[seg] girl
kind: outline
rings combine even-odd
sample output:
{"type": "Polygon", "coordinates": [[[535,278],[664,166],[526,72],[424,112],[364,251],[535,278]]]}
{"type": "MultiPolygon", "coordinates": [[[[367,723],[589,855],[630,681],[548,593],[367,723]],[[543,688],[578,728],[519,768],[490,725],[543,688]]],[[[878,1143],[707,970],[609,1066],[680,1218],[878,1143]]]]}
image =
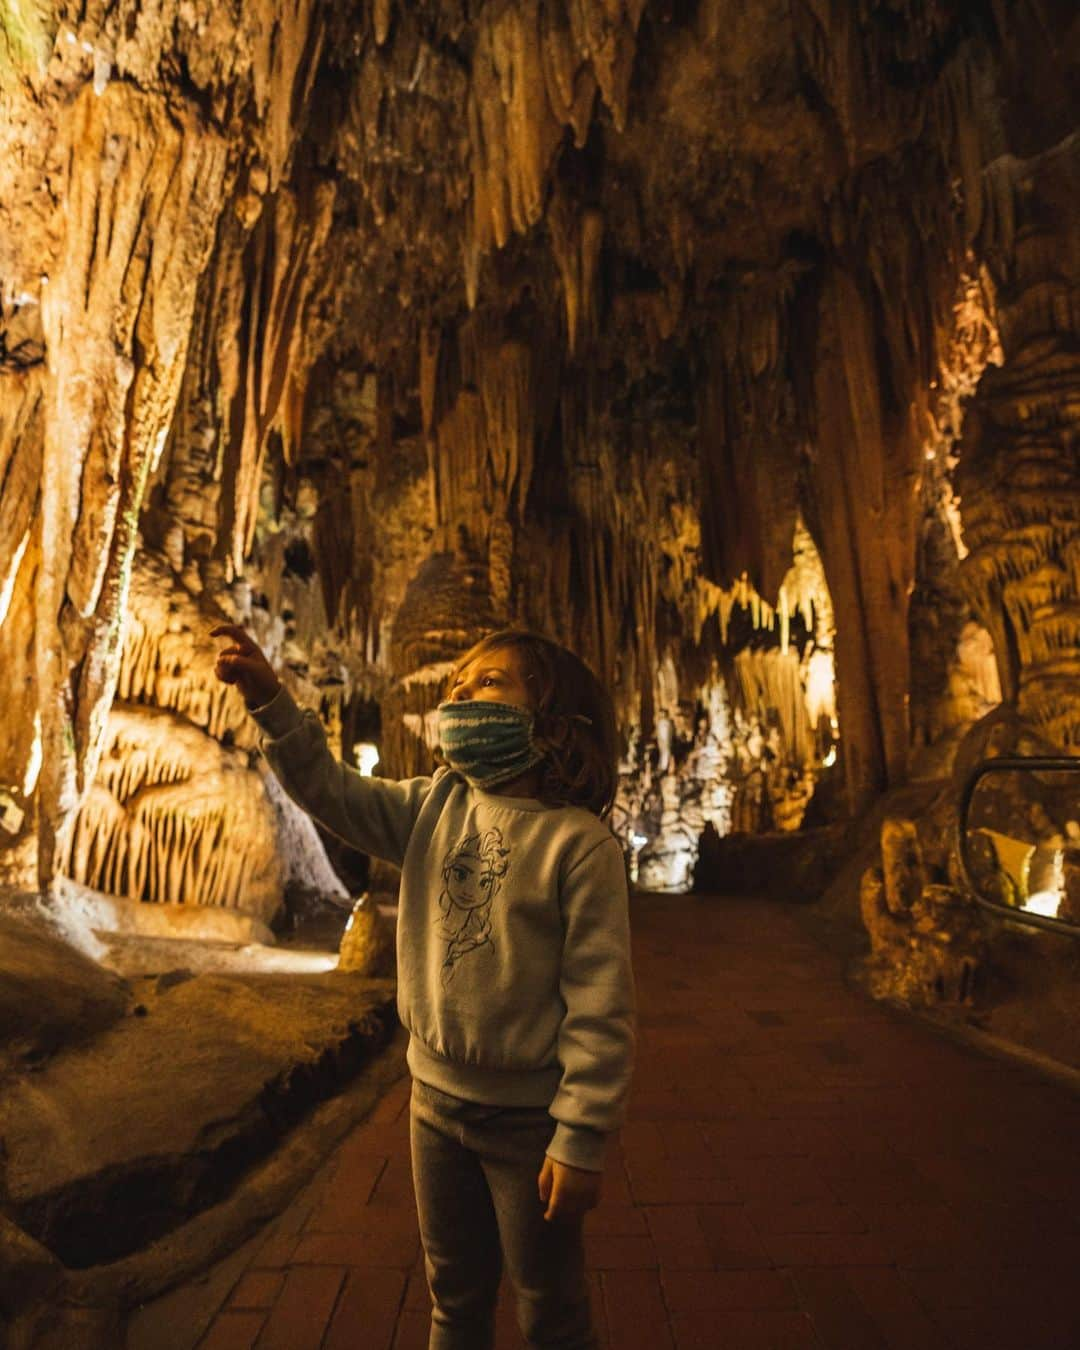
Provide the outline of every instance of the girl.
{"type": "Polygon", "coordinates": [[[232,639],[216,663],[218,678],[238,686],[264,735],[264,751],[287,791],[303,808],[349,844],[401,867],[397,944],[400,1018],[410,1035],[412,1163],[420,1229],[433,1305],[430,1350],[485,1350],[493,1344],[493,1312],[504,1259],[515,1288],[520,1326],[528,1346],[578,1350],[595,1347],[584,1268],[582,1217],[598,1202],[605,1142],[623,1119],[633,1058],[633,997],[625,869],[620,845],[602,821],[613,801],[616,779],[616,733],[611,700],[590,670],[570,651],[538,635],[507,629],[484,638],[457,662],[438,712],[442,766],[431,776],[396,782],[361,776],[332,758],[318,718],[297,708],[256,645],[236,626],[222,625],[212,634],[232,639]]]}

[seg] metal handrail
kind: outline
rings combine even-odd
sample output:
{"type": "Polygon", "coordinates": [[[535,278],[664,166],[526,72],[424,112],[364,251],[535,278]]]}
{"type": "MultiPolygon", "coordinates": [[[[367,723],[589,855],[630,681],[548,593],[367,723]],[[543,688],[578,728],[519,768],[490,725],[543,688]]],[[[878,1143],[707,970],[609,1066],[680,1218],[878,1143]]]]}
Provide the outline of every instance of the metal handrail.
{"type": "Polygon", "coordinates": [[[958,851],[965,879],[972,896],[981,907],[1015,922],[1080,938],[1080,925],[1045,915],[1036,914],[989,898],[980,892],[975,880],[967,824],[969,810],[976,786],[983,777],[994,772],[1017,771],[1060,771],[1080,773],[1080,757],[1059,757],[1045,756],[996,758],[980,761],[969,774],[962,791],[957,821],[958,851]]]}

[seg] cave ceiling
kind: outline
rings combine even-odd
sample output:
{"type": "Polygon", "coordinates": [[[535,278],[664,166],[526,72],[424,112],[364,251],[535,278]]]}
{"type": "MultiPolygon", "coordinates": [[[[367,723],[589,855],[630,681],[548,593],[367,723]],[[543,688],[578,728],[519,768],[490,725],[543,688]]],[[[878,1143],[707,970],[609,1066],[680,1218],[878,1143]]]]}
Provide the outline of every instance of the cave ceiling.
{"type": "MultiPolygon", "coordinates": [[[[829,40],[811,6],[726,4],[619,7],[601,24],[613,53],[601,85],[589,34],[575,31],[587,6],[572,6],[573,33],[561,5],[476,6],[471,20],[447,6],[417,5],[396,10],[380,44],[375,26],[345,24],[327,64],[328,105],[312,114],[319,167],[344,178],[337,237],[346,292],[335,340],[374,352],[415,341],[416,322],[451,321],[477,303],[504,305],[526,290],[541,303],[604,304],[603,339],[613,351],[642,342],[641,312],[631,297],[664,298],[661,326],[685,335],[709,321],[711,292],[754,272],[804,266],[818,256],[828,234],[827,204],[860,167],[919,138],[918,97],[913,93],[876,118],[869,106],[852,109],[853,90],[832,87],[819,46],[829,40]],[[565,258],[585,217],[594,214],[603,256],[592,263],[601,296],[571,295],[582,283],[565,258]],[[515,66],[513,42],[526,53],[515,66]]],[[[958,36],[942,18],[943,33],[928,32],[918,68],[924,72],[958,36]]]]}

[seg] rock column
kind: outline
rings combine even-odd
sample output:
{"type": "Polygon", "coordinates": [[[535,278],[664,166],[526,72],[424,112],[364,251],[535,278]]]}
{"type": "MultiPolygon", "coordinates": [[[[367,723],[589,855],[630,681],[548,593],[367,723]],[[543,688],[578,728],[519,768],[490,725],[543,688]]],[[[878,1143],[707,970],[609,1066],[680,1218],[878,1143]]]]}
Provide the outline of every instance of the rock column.
{"type": "Polygon", "coordinates": [[[995,273],[1004,364],[985,371],[965,423],[958,473],[965,537],[971,553],[962,565],[961,578],[973,609],[993,637],[1004,694],[1044,738],[1070,752],[1080,752],[1080,722],[1075,695],[1080,669],[1080,286],[1080,235],[1074,205],[1080,198],[1080,134],[1073,134],[1054,148],[1023,164],[1010,159],[991,168],[988,186],[997,208],[982,244],[995,273]]]}

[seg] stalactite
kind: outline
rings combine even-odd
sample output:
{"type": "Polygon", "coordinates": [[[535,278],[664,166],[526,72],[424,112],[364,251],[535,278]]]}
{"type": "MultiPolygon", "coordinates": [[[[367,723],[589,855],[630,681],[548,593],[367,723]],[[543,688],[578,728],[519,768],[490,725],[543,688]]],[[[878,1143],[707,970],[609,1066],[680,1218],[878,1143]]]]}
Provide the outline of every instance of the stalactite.
{"type": "Polygon", "coordinates": [[[597,87],[596,77],[591,68],[582,65],[577,54],[581,49],[575,45],[565,6],[557,1],[542,8],[542,28],[541,55],[548,101],[556,120],[573,128],[575,145],[580,149],[585,143],[597,87]]]}
{"type": "Polygon", "coordinates": [[[699,400],[702,476],[702,546],[705,573],[717,584],[725,587],[745,572],[757,592],[775,595],[788,565],[796,512],[795,477],[797,436],[794,393],[780,357],[788,342],[788,311],[798,269],[786,267],[735,279],[729,291],[723,319],[708,349],[699,400]]]}
{"type": "Polygon", "coordinates": [[[601,94],[610,111],[617,130],[622,131],[626,125],[629,85],[635,49],[636,33],[645,7],[644,0],[568,0],[570,27],[577,50],[587,55],[594,70],[601,94]]]}
{"type": "Polygon", "coordinates": [[[237,446],[230,488],[232,562],[237,571],[242,570],[244,558],[251,549],[257,517],[257,496],[267,435],[288,404],[286,395],[292,386],[302,386],[308,362],[302,358],[304,334],[301,322],[306,303],[317,284],[317,262],[331,228],[334,187],[325,181],[311,187],[302,198],[283,187],[267,205],[255,227],[246,262],[247,299],[241,325],[241,379],[232,401],[230,434],[237,446]]]}
{"type": "Polygon", "coordinates": [[[438,448],[439,520],[452,538],[460,530],[475,539],[484,526],[487,467],[487,445],[481,396],[473,389],[463,389],[440,424],[437,433],[438,448]]]}
{"type": "Polygon", "coordinates": [[[531,349],[522,341],[508,340],[480,359],[479,385],[483,406],[490,475],[493,492],[492,510],[503,518],[512,509],[517,520],[521,519],[532,473],[536,414],[533,396],[533,365],[535,357],[531,349]]]}
{"type": "Polygon", "coordinates": [[[419,345],[419,392],[424,440],[428,461],[428,470],[431,494],[432,519],[438,518],[440,492],[439,473],[439,460],[435,435],[436,401],[440,353],[442,349],[441,332],[436,326],[428,326],[421,331],[419,345]]]}
{"type": "MultiPolygon", "coordinates": [[[[506,117],[493,50],[493,36],[489,25],[485,25],[478,36],[473,62],[468,107],[470,142],[474,158],[473,177],[473,205],[468,247],[476,256],[486,253],[492,245],[501,249],[509,239],[510,217],[508,182],[506,117]]],[[[475,287],[469,303],[475,305],[475,287]]]]}
{"type": "Polygon", "coordinates": [[[568,352],[573,357],[580,342],[589,339],[596,331],[596,291],[598,267],[604,229],[602,213],[594,209],[580,210],[563,196],[557,194],[548,210],[547,219],[553,252],[562,282],[566,321],[568,352]]]}
{"type": "Polygon", "coordinates": [[[274,193],[285,176],[297,138],[294,109],[306,105],[317,69],[325,33],[320,7],[315,0],[288,0],[276,7],[272,20],[257,25],[257,39],[252,52],[252,82],[255,112],[264,129],[264,150],[270,191],[274,193]]]}
{"type": "MultiPolygon", "coordinates": [[[[465,236],[464,277],[470,309],[477,304],[480,259],[493,248],[504,249],[512,232],[526,234],[543,216],[549,175],[564,127],[572,127],[576,146],[584,146],[598,87],[619,132],[625,127],[630,79],[643,0],[608,5],[598,0],[528,0],[523,4],[479,15],[467,107],[472,173],[472,209],[465,236]]],[[[582,221],[580,242],[558,244],[572,344],[576,339],[580,294],[588,304],[602,230],[594,212],[582,221]]]]}

